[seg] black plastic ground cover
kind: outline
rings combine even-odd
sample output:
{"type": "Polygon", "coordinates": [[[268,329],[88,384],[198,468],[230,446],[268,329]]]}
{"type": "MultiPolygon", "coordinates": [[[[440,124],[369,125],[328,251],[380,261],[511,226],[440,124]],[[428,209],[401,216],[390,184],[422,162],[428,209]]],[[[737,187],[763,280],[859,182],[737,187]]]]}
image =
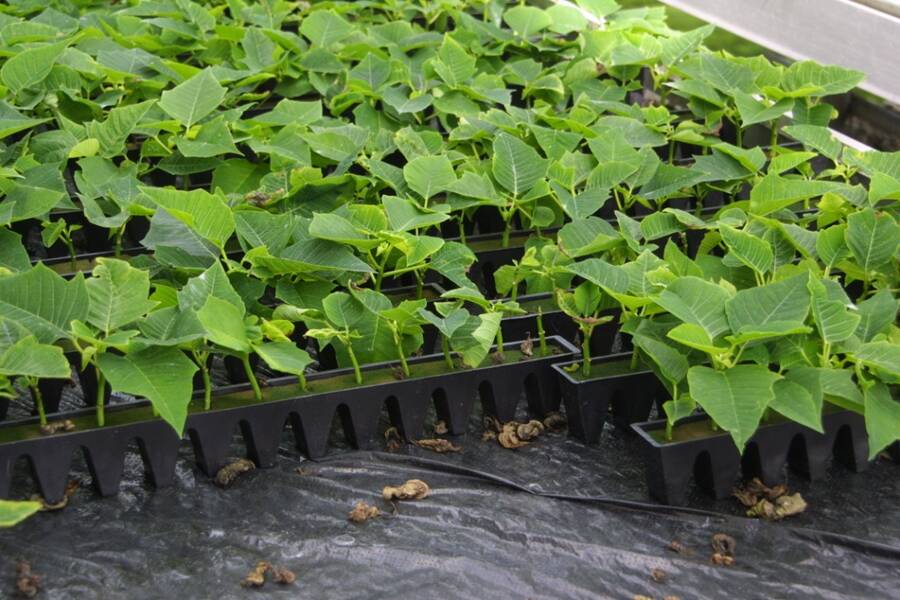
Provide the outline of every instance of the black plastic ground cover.
{"type": "MultiPolygon", "coordinates": [[[[80,464],[72,477],[82,484],[63,511],[40,514],[15,529],[0,531],[0,597],[11,597],[16,559],[27,559],[42,577],[45,598],[394,598],[633,598],[637,593],[655,598],[894,598],[900,587],[900,465],[879,457],[865,473],[854,474],[835,464],[821,481],[812,484],[788,472],[787,483],[809,502],[806,513],[775,524],[742,518],[739,503],[692,492],[688,509],[673,509],[648,502],[638,438],[608,424],[597,446],[588,447],[562,434],[548,434],[524,449],[509,451],[481,438],[481,416],[476,409],[465,436],[451,438],[464,449],[458,454],[439,455],[409,445],[396,453],[387,453],[380,434],[390,423],[382,414],[376,448],[354,452],[342,439],[342,427],[335,421],[329,453],[317,461],[303,460],[286,431],[275,468],[249,472],[229,489],[217,489],[195,465],[188,443],[181,446],[173,486],[156,491],[146,484],[140,458],[132,452],[125,468],[122,489],[116,497],[98,498],[90,488],[88,469],[80,464]],[[295,585],[283,589],[270,583],[261,593],[241,589],[239,582],[260,559],[292,569],[299,576],[295,585]],[[399,504],[395,515],[380,500],[381,488],[413,478],[425,480],[433,490],[426,500],[399,504]],[[712,566],[710,540],[718,532],[736,539],[733,567],[712,566]],[[361,526],[348,522],[347,514],[359,499],[382,507],[388,515],[361,526]],[[688,550],[680,555],[666,548],[675,540],[688,550]],[[654,568],[666,573],[664,584],[650,579],[654,568]]],[[[30,494],[30,482],[21,468],[13,489],[18,498],[30,494]]],[[[238,457],[243,449],[236,437],[232,452],[238,457]]]]}

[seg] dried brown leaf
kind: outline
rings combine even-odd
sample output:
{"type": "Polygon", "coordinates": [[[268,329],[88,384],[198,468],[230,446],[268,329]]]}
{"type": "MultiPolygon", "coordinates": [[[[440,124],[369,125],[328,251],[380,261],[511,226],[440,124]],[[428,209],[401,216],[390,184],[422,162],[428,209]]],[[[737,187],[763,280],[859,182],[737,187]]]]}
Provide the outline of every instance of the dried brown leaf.
{"type": "Polygon", "coordinates": [[[534,439],[544,432],[544,426],[542,422],[537,420],[532,420],[527,423],[516,425],[516,435],[520,441],[529,441],[534,439]]]}
{"type": "Polygon", "coordinates": [[[219,487],[226,488],[233,484],[240,476],[248,472],[255,470],[256,466],[251,460],[245,458],[241,458],[221,468],[216,475],[214,481],[219,487]]]}
{"type": "Polygon", "coordinates": [[[543,421],[544,428],[548,431],[553,432],[559,432],[564,430],[567,426],[567,420],[560,412],[554,411],[546,415],[543,421]]]}
{"type": "Polygon", "coordinates": [[[403,444],[402,440],[396,427],[390,427],[385,430],[384,437],[386,444],[386,450],[389,452],[395,452],[401,449],[403,444]]]}
{"type": "Polygon", "coordinates": [[[435,435],[446,435],[448,432],[448,428],[446,424],[443,420],[439,420],[434,423],[433,428],[435,435]]]}
{"type": "Polygon", "coordinates": [[[65,488],[63,498],[58,502],[53,504],[49,503],[39,494],[33,494],[30,499],[41,503],[41,512],[51,512],[60,510],[66,507],[70,499],[80,487],[80,483],[76,480],[69,480],[65,488]]]}
{"type": "Polygon", "coordinates": [[[530,333],[529,333],[524,341],[520,345],[520,349],[522,353],[523,357],[532,357],[534,344],[532,339],[530,333]]]}
{"type": "Polygon", "coordinates": [[[296,580],[296,575],[291,571],[285,567],[270,565],[269,571],[274,582],[281,585],[292,585],[296,580]]]}
{"type": "Polygon", "coordinates": [[[711,544],[714,551],[723,554],[734,555],[736,547],[736,542],[734,538],[724,533],[717,533],[712,536],[711,544]]]}
{"type": "Polygon", "coordinates": [[[503,448],[512,449],[516,449],[528,445],[528,442],[520,440],[517,435],[517,429],[518,423],[512,422],[505,424],[498,435],[498,441],[503,448]]]}
{"type": "Polygon", "coordinates": [[[680,542],[676,540],[672,540],[666,548],[672,551],[682,555],[689,556],[693,554],[693,551],[680,542]]]}
{"type": "Polygon", "coordinates": [[[265,583],[265,576],[271,564],[266,561],[260,561],[254,568],[241,582],[241,587],[252,587],[257,588],[262,587],[265,583]]]}
{"type": "Polygon", "coordinates": [[[52,435],[61,432],[70,432],[75,430],[76,426],[73,421],[66,419],[67,420],[57,421],[40,426],[40,433],[43,435],[52,435]]]}
{"type": "Polygon", "coordinates": [[[348,517],[351,522],[358,523],[362,523],[370,519],[380,517],[381,513],[380,509],[374,506],[370,505],[363,501],[358,501],[354,508],[350,512],[348,517]]]}
{"type": "Polygon", "coordinates": [[[656,583],[660,583],[661,584],[666,582],[668,575],[663,569],[659,568],[652,568],[650,575],[651,579],[656,583]]]}
{"type": "Polygon", "coordinates": [[[437,453],[461,452],[462,448],[453,444],[448,440],[441,438],[435,438],[433,439],[426,439],[416,440],[414,443],[418,446],[424,449],[430,450],[437,453]]]}
{"type": "Polygon", "coordinates": [[[423,481],[416,479],[406,481],[406,482],[400,486],[395,487],[391,486],[387,486],[383,488],[383,498],[388,501],[395,500],[417,500],[426,498],[430,492],[429,486],[423,481]]]}
{"type": "Polygon", "coordinates": [[[39,593],[41,586],[41,580],[39,576],[33,572],[29,562],[23,560],[16,563],[16,592],[20,597],[29,598],[33,598],[39,593]]]}

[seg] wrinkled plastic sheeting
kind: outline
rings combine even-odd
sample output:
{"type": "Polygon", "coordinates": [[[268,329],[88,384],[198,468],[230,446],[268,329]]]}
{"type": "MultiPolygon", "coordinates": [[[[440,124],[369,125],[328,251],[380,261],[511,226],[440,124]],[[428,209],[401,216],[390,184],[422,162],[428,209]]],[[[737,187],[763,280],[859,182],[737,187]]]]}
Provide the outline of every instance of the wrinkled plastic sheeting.
{"type": "MultiPolygon", "coordinates": [[[[11,596],[16,558],[27,559],[42,578],[43,598],[245,598],[255,593],[238,585],[259,559],[294,570],[298,581],[287,588],[268,582],[262,593],[273,597],[346,598],[632,598],[636,596],[694,598],[890,598],[900,593],[900,485],[896,463],[879,458],[866,473],[853,474],[835,465],[827,480],[811,484],[789,475],[788,484],[810,503],[806,513],[776,524],[741,518],[742,507],[734,500],[714,501],[696,492],[687,512],[654,505],[647,500],[638,440],[608,426],[599,447],[587,447],[560,434],[546,434],[529,446],[512,452],[480,437],[480,419],[475,415],[469,435],[453,440],[464,448],[461,453],[439,455],[409,445],[399,452],[361,451],[338,447],[321,461],[302,460],[286,434],[278,467],[245,474],[230,489],[218,489],[194,467],[188,446],[183,448],[175,487],[155,491],[146,486],[139,456],[130,455],[120,495],[102,500],[91,492],[85,467],[77,464],[75,477],[85,483],[62,512],[44,513],[0,535],[0,597],[11,596]],[[380,498],[382,487],[415,478],[425,480],[434,491],[425,500],[387,505],[380,498]],[[720,532],[736,539],[735,564],[729,568],[711,564],[711,537],[720,532]],[[381,507],[385,515],[361,525],[347,521],[347,514],[359,499],[381,507]],[[688,549],[684,555],[667,549],[673,539],[688,549]],[[666,573],[663,584],[650,578],[654,568],[666,573]]],[[[22,472],[16,479],[16,494],[27,497],[32,482],[22,472]]]]}

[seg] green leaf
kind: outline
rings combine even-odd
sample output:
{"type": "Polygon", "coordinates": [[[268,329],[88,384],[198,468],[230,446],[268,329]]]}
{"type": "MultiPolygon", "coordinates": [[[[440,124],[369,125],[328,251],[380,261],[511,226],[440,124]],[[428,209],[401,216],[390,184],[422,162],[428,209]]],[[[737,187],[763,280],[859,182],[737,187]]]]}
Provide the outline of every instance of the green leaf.
{"type": "Polygon", "coordinates": [[[141,186],[139,190],[155,204],[163,208],[193,230],[199,235],[222,249],[235,230],[235,225],[233,213],[222,197],[200,189],[189,191],[141,186]]]}
{"type": "Polygon", "coordinates": [[[779,118],[791,109],[794,103],[793,99],[789,98],[785,98],[778,101],[771,105],[768,105],[756,99],[749,94],[737,91],[734,95],[736,106],[740,115],[741,122],[744,127],[754,124],[772,121],[779,118]]]}
{"type": "Polygon", "coordinates": [[[322,105],[321,100],[307,101],[298,101],[286,98],[279,101],[271,111],[256,116],[251,120],[265,125],[284,126],[290,125],[307,126],[318,121],[322,118],[322,105]]]}
{"type": "Polygon", "coordinates": [[[0,500],[0,528],[6,528],[11,527],[21,522],[41,510],[42,506],[42,502],[30,501],[18,501],[0,500]]]}
{"type": "Polygon", "coordinates": [[[764,216],[790,206],[795,203],[822,195],[834,189],[835,183],[826,181],[785,178],[771,172],[758,182],[751,190],[749,211],[754,214],[764,216]]]}
{"type": "Polygon", "coordinates": [[[0,225],[8,224],[42,216],[61,203],[67,198],[66,188],[59,168],[52,164],[46,164],[29,169],[21,179],[14,180],[13,187],[7,191],[5,200],[0,203],[0,225]]]}
{"type": "Polygon", "coordinates": [[[813,319],[819,331],[822,340],[827,343],[833,343],[846,340],[854,334],[860,321],[860,316],[849,311],[844,301],[830,298],[825,285],[821,279],[810,275],[808,285],[810,293],[813,319]]]}
{"type": "Polygon", "coordinates": [[[0,279],[0,316],[14,322],[28,330],[42,343],[51,343],[69,336],[69,328],[71,321],[84,319],[88,313],[89,301],[88,292],[83,278],[79,276],[67,281],[44,265],[40,264],[29,270],[0,279]]]}
{"type": "Polygon", "coordinates": [[[220,85],[211,70],[207,68],[170,90],[162,92],[158,105],[168,114],[179,121],[187,129],[209,114],[219,106],[225,97],[226,89],[220,85]]]}
{"type": "Polygon", "coordinates": [[[900,377],[900,345],[886,341],[877,341],[863,344],[857,348],[851,353],[855,360],[867,366],[875,368],[895,377],[900,377]]]}
{"type": "Polygon", "coordinates": [[[40,378],[53,378],[68,379],[71,374],[71,368],[61,348],[57,346],[39,343],[33,335],[27,335],[0,352],[0,374],[10,377],[17,376],[26,376],[40,378]]]}
{"type": "Polygon", "coordinates": [[[323,311],[330,322],[342,328],[353,328],[365,318],[367,309],[364,305],[349,294],[345,292],[333,292],[323,299],[323,311]]]}
{"type": "Polygon", "coordinates": [[[141,396],[149,400],[162,418],[181,436],[183,432],[193,388],[192,377],[199,367],[181,351],[175,348],[162,347],[146,349],[120,356],[110,353],[102,353],[98,359],[99,366],[103,374],[109,382],[113,390],[141,396]]]}
{"type": "Polygon", "coordinates": [[[240,154],[235,144],[230,131],[223,117],[219,117],[203,125],[194,139],[178,138],[175,145],[184,157],[192,157],[207,158],[227,154],[240,154]]]}
{"type": "Polygon", "coordinates": [[[783,416],[820,433],[824,433],[822,422],[822,397],[820,389],[817,399],[800,383],[791,379],[789,373],[788,378],[776,381],[773,387],[774,397],[768,406],[783,416]]]}
{"type": "Polygon", "coordinates": [[[464,48],[449,35],[445,35],[443,42],[438,52],[438,56],[432,63],[434,70],[443,81],[449,86],[456,87],[468,81],[475,73],[475,58],[469,55],[464,48]]]}
{"type": "Polygon", "coordinates": [[[831,65],[822,65],[812,61],[800,61],[792,64],[786,70],[783,76],[782,83],[783,90],[789,91],[805,91],[803,95],[818,96],[824,96],[844,93],[849,91],[861,82],[865,76],[862,72],[831,65]]]}
{"type": "Polygon", "coordinates": [[[541,158],[536,150],[521,140],[506,133],[500,133],[495,138],[493,143],[492,172],[497,181],[516,198],[520,197],[532,189],[541,178],[547,173],[547,161],[541,158]]]}
{"type": "Polygon", "coordinates": [[[249,353],[251,348],[244,323],[243,314],[234,304],[213,296],[209,296],[204,304],[197,312],[197,316],[206,331],[208,339],[219,346],[243,353],[249,353]]]}
{"type": "Polygon", "coordinates": [[[738,365],[725,371],[718,371],[702,366],[695,366],[690,369],[687,376],[691,396],[707,413],[717,425],[729,432],[739,451],[743,452],[747,442],[754,434],[765,410],[775,395],[773,388],[780,376],[759,365],[738,365]]]}
{"type": "Polygon", "coordinates": [[[253,349],[268,366],[275,371],[295,375],[299,377],[303,376],[307,367],[314,361],[307,352],[299,348],[292,342],[279,341],[253,345],[253,349]]]}
{"type": "Polygon", "coordinates": [[[833,267],[840,261],[849,256],[850,252],[845,240],[846,224],[841,223],[827,228],[820,231],[816,241],[816,253],[823,264],[829,269],[833,267]]]}
{"type": "Polygon", "coordinates": [[[90,278],[85,282],[90,299],[90,310],[87,317],[88,322],[107,334],[140,318],[155,306],[155,302],[148,300],[150,284],[147,272],[133,267],[123,260],[102,257],[97,259],[97,263],[90,278]]]}
{"type": "Polygon", "coordinates": [[[887,385],[877,382],[864,390],[865,406],[865,422],[868,435],[869,455],[870,460],[874,459],[882,450],[900,438],[900,403],[893,399],[887,385]]]}
{"type": "Polygon", "coordinates": [[[353,31],[353,27],[343,18],[331,10],[315,10],[301,21],[300,32],[316,46],[323,47],[328,47],[348,37],[353,31]]]}
{"type": "Polygon", "coordinates": [[[869,342],[876,335],[885,331],[896,319],[898,307],[898,301],[889,290],[881,290],[866,300],[857,304],[857,313],[860,317],[860,321],[855,333],[863,342],[869,342]]]}
{"type": "Polygon", "coordinates": [[[382,93],[382,100],[399,114],[403,114],[418,113],[423,111],[431,105],[433,101],[433,96],[429,94],[421,94],[414,97],[408,96],[401,87],[387,87],[382,93]]]}
{"type": "Polygon", "coordinates": [[[895,257],[900,239],[900,227],[890,214],[882,212],[878,213],[870,208],[860,211],[854,212],[847,217],[847,228],[845,234],[845,240],[860,268],[867,274],[891,262],[895,257]]]}
{"type": "Polygon", "coordinates": [[[742,263],[760,274],[764,274],[773,268],[774,255],[771,246],[763,240],[751,234],[736,229],[722,222],[719,228],[723,240],[727,246],[730,253],[742,263]]]}
{"type": "Polygon", "coordinates": [[[106,157],[114,157],[123,151],[125,141],[135,130],[150,110],[157,103],[153,99],[140,103],[113,108],[109,112],[105,120],[101,122],[93,122],[86,124],[86,133],[99,142],[102,155],[106,157]]]}
{"type": "Polygon", "coordinates": [[[382,201],[392,231],[410,231],[414,229],[423,228],[439,224],[449,218],[447,213],[431,211],[418,205],[410,199],[393,196],[383,196],[382,201]]]}
{"type": "Polygon", "coordinates": [[[4,102],[0,101],[0,140],[10,135],[30,128],[50,120],[49,118],[37,118],[26,116],[21,113],[15,108],[4,102]]]}
{"type": "Polygon", "coordinates": [[[426,202],[436,194],[446,191],[457,179],[451,162],[445,155],[437,156],[421,156],[410,161],[403,167],[403,173],[405,180],[411,189],[419,194],[426,202]]]}
{"type": "Polygon", "coordinates": [[[654,298],[655,302],[664,309],[686,323],[692,323],[701,327],[712,340],[729,329],[726,319],[725,306],[729,296],[728,292],[719,286],[696,277],[689,276],[680,278],[671,284],[658,296],[654,298]]]}
{"type": "Polygon", "coordinates": [[[29,48],[16,53],[6,61],[0,70],[0,80],[15,93],[35,86],[43,81],[49,76],[54,65],[67,46],[66,42],[59,43],[29,48]]]}
{"type": "Polygon", "coordinates": [[[21,241],[21,236],[9,229],[4,227],[0,229],[0,268],[8,269],[11,271],[24,271],[29,269],[31,265],[28,254],[21,241]]]}
{"type": "Polygon", "coordinates": [[[804,322],[809,311],[810,299],[807,283],[808,276],[804,273],[787,279],[738,291],[734,297],[725,302],[725,310],[731,330],[736,333],[747,333],[757,331],[766,331],[789,330],[804,322]]]}
{"type": "Polygon", "coordinates": [[[214,297],[232,304],[239,312],[243,316],[245,312],[244,302],[233,286],[220,262],[216,261],[203,273],[189,279],[185,285],[177,293],[178,306],[184,311],[193,310],[199,310],[206,302],[209,297],[214,297]]]}
{"type": "Polygon", "coordinates": [[[832,133],[827,127],[810,125],[793,125],[782,128],[785,133],[800,142],[806,147],[814,149],[830,159],[835,160],[839,157],[843,148],[843,144],[833,137],[832,133]]]}
{"type": "Polygon", "coordinates": [[[190,310],[181,310],[174,305],[150,312],[147,317],[138,322],[138,326],[143,336],[155,346],[176,346],[185,344],[205,337],[205,331],[194,312],[190,310]]]}
{"type": "Polygon", "coordinates": [[[553,20],[550,14],[538,7],[520,5],[509,9],[503,14],[503,20],[516,34],[522,37],[529,37],[544,30],[553,25],[553,20]]]}
{"type": "Polygon", "coordinates": [[[450,344],[454,352],[458,353],[465,365],[474,368],[479,366],[487,356],[494,342],[503,315],[497,311],[474,316],[470,316],[466,324],[455,331],[450,340],[450,344]]]}
{"type": "Polygon", "coordinates": [[[687,347],[696,349],[709,354],[718,356],[729,351],[729,346],[717,346],[713,340],[705,330],[699,325],[692,323],[682,323],[671,329],[667,334],[667,337],[687,347]]]}
{"type": "Polygon", "coordinates": [[[608,292],[623,294],[628,292],[629,284],[629,278],[627,274],[621,267],[613,265],[599,258],[592,258],[563,266],[564,270],[574,274],[602,288],[608,292]]]}

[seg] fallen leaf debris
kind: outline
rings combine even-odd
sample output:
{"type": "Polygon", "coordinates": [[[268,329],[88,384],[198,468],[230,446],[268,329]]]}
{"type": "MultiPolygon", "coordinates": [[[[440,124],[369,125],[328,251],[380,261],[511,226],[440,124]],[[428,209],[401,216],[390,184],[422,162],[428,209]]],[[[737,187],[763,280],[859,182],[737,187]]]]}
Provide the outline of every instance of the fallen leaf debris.
{"type": "Polygon", "coordinates": [[[71,497],[73,496],[80,486],[80,483],[76,480],[69,480],[65,488],[63,496],[61,500],[55,503],[49,503],[39,494],[35,494],[31,495],[30,499],[41,503],[40,511],[45,512],[49,512],[61,510],[67,506],[71,497]]]}
{"type": "Polygon", "coordinates": [[[779,484],[771,487],[767,486],[757,477],[745,484],[743,488],[738,488],[733,491],[733,495],[747,508],[746,515],[750,517],[755,517],[770,521],[776,521],[802,513],[806,510],[807,504],[800,493],[788,494],[787,485],[779,484]]]}
{"type": "Polygon", "coordinates": [[[461,452],[462,448],[443,438],[435,438],[433,439],[426,439],[416,440],[414,443],[418,446],[424,449],[430,450],[437,453],[461,452]]]}
{"type": "Polygon", "coordinates": [[[65,420],[52,422],[40,427],[40,433],[43,435],[52,435],[61,432],[69,432],[74,431],[76,427],[73,421],[67,419],[65,420]]]}
{"type": "Polygon", "coordinates": [[[651,579],[656,583],[662,584],[666,582],[668,577],[666,572],[662,569],[657,567],[652,569],[650,575],[651,579]]]}
{"type": "Polygon", "coordinates": [[[381,510],[377,507],[370,505],[364,501],[358,501],[355,506],[350,512],[348,518],[351,521],[355,523],[362,523],[381,516],[381,510]]]}
{"type": "Polygon", "coordinates": [[[293,572],[286,568],[274,565],[267,561],[259,561],[252,571],[241,581],[241,586],[249,588],[260,588],[264,586],[266,582],[266,576],[270,575],[273,582],[283,585],[288,585],[293,584],[296,580],[296,576],[293,572]]]}
{"type": "Polygon", "coordinates": [[[734,554],[736,547],[736,541],[732,537],[722,533],[718,533],[713,535],[711,543],[713,551],[711,558],[712,564],[719,566],[730,566],[734,564],[735,560],[734,554]]]}
{"type": "Polygon", "coordinates": [[[566,429],[567,425],[567,419],[560,413],[556,411],[552,411],[546,415],[543,421],[544,428],[548,431],[554,433],[560,432],[566,429]]]}
{"type": "Polygon", "coordinates": [[[255,470],[256,466],[251,460],[245,458],[241,458],[221,468],[217,473],[214,480],[219,487],[226,488],[230,486],[242,475],[248,472],[255,470]]]}
{"type": "Polygon", "coordinates": [[[433,428],[435,435],[446,435],[448,432],[448,428],[444,420],[439,420],[434,423],[433,428]]]}
{"type": "Polygon", "coordinates": [[[29,598],[33,598],[39,593],[41,585],[41,578],[32,571],[31,563],[21,560],[16,563],[16,592],[19,597],[29,598]]]}
{"type": "Polygon", "coordinates": [[[428,496],[430,492],[430,488],[424,481],[416,479],[412,479],[397,487],[389,486],[384,486],[382,494],[385,501],[399,500],[418,500],[423,499],[428,496]]]}
{"type": "Polygon", "coordinates": [[[396,427],[390,427],[385,430],[384,437],[387,451],[392,453],[400,450],[403,444],[399,433],[396,427]]]}

